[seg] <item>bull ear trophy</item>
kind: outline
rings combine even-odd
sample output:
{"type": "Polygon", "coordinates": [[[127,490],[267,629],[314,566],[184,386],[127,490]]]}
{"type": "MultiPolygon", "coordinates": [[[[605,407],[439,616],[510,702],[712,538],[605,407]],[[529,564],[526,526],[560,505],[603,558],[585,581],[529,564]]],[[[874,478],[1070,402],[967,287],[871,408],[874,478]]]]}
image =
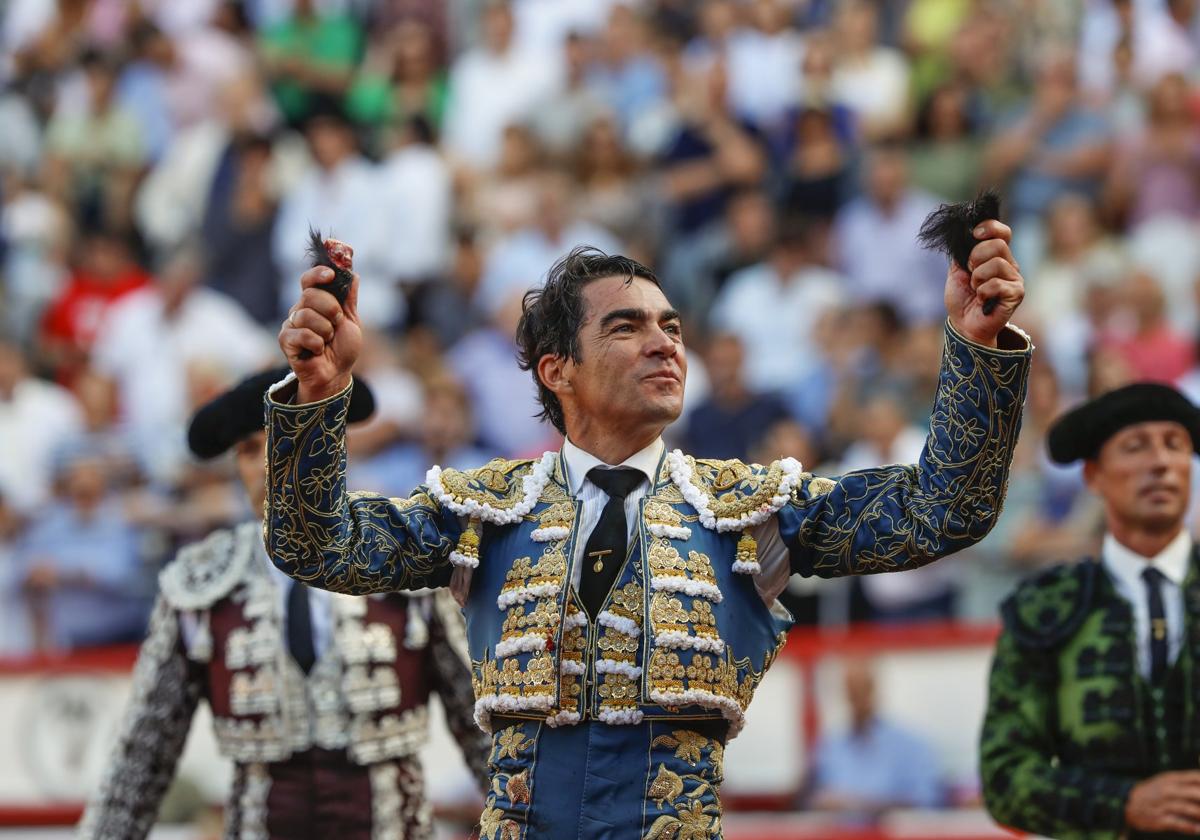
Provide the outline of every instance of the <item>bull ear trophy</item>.
{"type": "MultiPolygon", "coordinates": [[[[991,188],[982,192],[972,201],[942,205],[926,217],[918,234],[918,239],[924,248],[945,253],[958,266],[966,272],[971,251],[977,242],[973,234],[974,227],[988,219],[999,219],[1000,207],[1000,197],[995,189],[991,188]]],[[[984,315],[991,315],[999,301],[995,297],[984,301],[982,309],[984,315]]]]}
{"type": "MultiPolygon", "coordinates": [[[[324,239],[317,230],[309,227],[309,245],[306,253],[312,262],[313,267],[322,266],[334,270],[334,279],[326,286],[340,304],[344,304],[353,282],[353,249],[348,245],[332,238],[324,239]]],[[[300,349],[299,359],[307,359],[312,357],[312,352],[306,349],[300,349]]]]}

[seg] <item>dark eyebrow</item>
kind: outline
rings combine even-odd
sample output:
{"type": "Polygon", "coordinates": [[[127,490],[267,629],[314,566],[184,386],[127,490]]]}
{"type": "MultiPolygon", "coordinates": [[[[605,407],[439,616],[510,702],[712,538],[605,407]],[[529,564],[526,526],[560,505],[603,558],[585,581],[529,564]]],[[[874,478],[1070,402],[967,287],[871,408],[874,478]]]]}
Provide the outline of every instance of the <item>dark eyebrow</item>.
{"type": "MultiPolygon", "coordinates": [[[[635,308],[613,310],[602,317],[599,328],[603,329],[616,321],[626,321],[642,322],[648,320],[650,316],[646,310],[635,308]]],[[[661,312],[658,319],[659,322],[681,320],[680,313],[674,309],[668,309],[661,312]]]]}

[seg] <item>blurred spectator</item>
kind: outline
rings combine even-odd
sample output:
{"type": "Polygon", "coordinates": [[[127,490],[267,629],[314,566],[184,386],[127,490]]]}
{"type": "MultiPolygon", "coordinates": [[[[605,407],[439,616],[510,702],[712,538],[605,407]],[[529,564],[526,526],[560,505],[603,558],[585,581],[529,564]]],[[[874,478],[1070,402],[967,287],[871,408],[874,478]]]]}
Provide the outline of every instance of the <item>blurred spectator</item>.
{"type": "Polygon", "coordinates": [[[465,51],[453,64],[450,76],[450,90],[444,134],[448,151],[469,168],[485,169],[495,164],[499,156],[503,131],[509,124],[523,120],[559,86],[555,68],[539,56],[520,49],[514,44],[512,11],[507,0],[486,0],[482,14],[483,44],[465,51]]]}
{"type": "Polygon", "coordinates": [[[1094,196],[1109,162],[1109,135],[1103,116],[1088,109],[1081,103],[1077,88],[1072,55],[1060,49],[1047,48],[1039,58],[1030,102],[1006,119],[1004,126],[991,142],[985,153],[984,182],[991,184],[1008,182],[1009,213],[1016,223],[1027,223],[1045,210],[1054,199],[1065,192],[1072,191],[1094,196]]]}
{"type": "Polygon", "coordinates": [[[916,118],[916,137],[909,160],[913,183],[921,189],[948,201],[957,202],[973,198],[978,188],[983,144],[975,134],[968,103],[968,92],[962,85],[948,84],[935,88],[921,106],[916,118]]]}
{"type": "Polygon", "coordinates": [[[835,219],[834,244],[836,263],[845,276],[847,292],[855,303],[882,301],[892,303],[908,322],[940,321],[944,315],[943,295],[947,266],[945,256],[923,249],[916,238],[924,218],[939,204],[932,196],[909,185],[907,160],[903,149],[891,144],[873,147],[866,161],[865,193],[842,208],[835,219]]]}
{"type": "Polygon", "coordinates": [[[60,381],[68,384],[84,365],[108,308],[124,296],[150,283],[150,277],[135,260],[127,237],[111,228],[83,230],[78,239],[74,251],[71,275],[66,286],[50,303],[43,314],[39,338],[40,350],[60,381]]]}
{"type": "Polygon", "coordinates": [[[645,229],[649,202],[643,185],[639,183],[637,162],[623,147],[618,125],[609,117],[599,116],[586,125],[574,157],[574,174],[578,189],[575,201],[575,213],[582,220],[602,227],[625,242],[636,241],[647,233],[645,229]]]}
{"type": "Polygon", "coordinates": [[[495,241],[533,224],[537,216],[540,182],[544,176],[544,159],[535,136],[527,126],[516,124],[505,127],[502,133],[501,150],[496,166],[486,172],[478,173],[466,191],[470,199],[463,212],[489,241],[495,241]]]}
{"type": "Polygon", "coordinates": [[[4,442],[4,457],[0,459],[0,495],[9,511],[27,515],[46,502],[51,491],[53,454],[81,431],[83,420],[78,403],[64,388],[31,375],[20,347],[0,337],[0,437],[4,442]]]}
{"type": "Polygon", "coordinates": [[[484,311],[493,313],[515,293],[522,292],[540,284],[550,266],[573,247],[586,243],[608,253],[616,253],[622,250],[619,244],[607,231],[593,224],[576,219],[571,203],[572,186],[568,177],[562,173],[552,172],[539,177],[536,213],[531,223],[497,242],[487,254],[477,300],[484,311]]]}
{"type": "Polygon", "coordinates": [[[658,59],[651,53],[649,36],[637,11],[629,4],[619,3],[614,5],[597,46],[596,57],[587,74],[587,85],[616,116],[623,134],[636,131],[643,118],[662,103],[667,94],[667,80],[665,72],[658,59]]]}
{"type": "Polygon", "coordinates": [[[186,459],[184,424],[193,407],[188,387],[203,366],[215,365],[228,383],[269,364],[278,351],[273,340],[234,301],[200,284],[205,270],[202,253],[196,243],[186,243],[164,259],[154,285],[138,291],[110,309],[97,336],[93,360],[96,370],[116,383],[123,426],[139,448],[139,457],[155,480],[170,481],[186,459]]]}
{"type": "Polygon", "coordinates": [[[116,98],[115,87],[118,62],[113,56],[90,52],[81,61],[83,89],[77,101],[63,97],[47,127],[43,180],[52,194],[69,202],[85,220],[125,225],[129,223],[133,190],[142,165],[147,161],[145,141],[138,123],[116,98]]]}
{"type": "Polygon", "coordinates": [[[766,260],[732,274],[711,307],[711,322],[717,329],[737,335],[746,351],[746,378],[751,387],[758,390],[783,388],[806,374],[820,359],[814,351],[813,336],[815,324],[825,313],[843,305],[845,280],[818,263],[820,232],[810,219],[787,217],[781,221],[779,232],[766,260]]]}
{"type": "Polygon", "coordinates": [[[414,116],[403,124],[395,143],[380,163],[377,173],[377,206],[382,205],[387,227],[385,234],[387,245],[384,255],[388,276],[395,278],[412,293],[424,288],[445,271],[449,259],[451,226],[454,207],[450,172],[436,146],[430,125],[423,117],[414,116]]]}
{"type": "Polygon", "coordinates": [[[67,266],[72,232],[72,218],[65,207],[42,192],[32,183],[13,178],[9,183],[11,188],[2,192],[3,204],[0,208],[0,273],[0,294],[5,302],[0,317],[0,330],[24,343],[32,342],[38,332],[38,320],[43,309],[60,291],[67,281],[67,266]]]}
{"type": "Polygon", "coordinates": [[[787,412],[780,398],[775,393],[751,391],[744,375],[745,359],[742,340],[736,335],[726,333],[715,335],[708,344],[706,358],[710,390],[709,396],[689,413],[682,446],[687,451],[696,453],[696,457],[747,460],[750,452],[768,428],[787,417],[787,412]]]}
{"type": "Polygon", "coordinates": [[[756,188],[744,188],[734,193],[727,204],[723,223],[715,235],[702,239],[694,248],[674,250],[663,265],[660,275],[669,299],[685,316],[685,320],[703,323],[708,317],[712,301],[731,275],[765,259],[776,238],[775,210],[766,192],[756,188]]]}
{"type": "Polygon", "coordinates": [[[1200,219],[1200,139],[1190,97],[1190,85],[1182,75],[1172,74],[1162,78],[1147,94],[1148,110],[1145,128],[1135,136],[1126,138],[1118,145],[1112,169],[1108,174],[1106,197],[1109,211],[1114,219],[1123,221],[1126,226],[1135,227],[1161,216],[1176,216],[1190,220],[1200,219]]]}
{"type": "Polygon", "coordinates": [[[0,657],[16,658],[29,655],[34,649],[34,629],[28,601],[24,591],[21,570],[18,565],[15,547],[21,524],[19,516],[6,499],[4,492],[0,489],[0,657]]]}
{"type": "Polygon", "coordinates": [[[892,136],[903,127],[910,111],[909,66],[902,52],[879,43],[880,7],[869,0],[843,0],[838,6],[833,28],[837,55],[832,82],[832,95],[856,114],[862,136],[869,141],[892,136]]]}
{"type": "Polygon", "coordinates": [[[466,390],[454,379],[444,378],[426,382],[419,422],[419,435],[416,441],[398,443],[358,462],[353,469],[355,486],[377,486],[384,495],[403,498],[409,496],[415,487],[424,483],[430,466],[435,464],[445,468],[466,469],[487,461],[496,454],[493,450],[484,450],[473,445],[474,434],[470,403],[466,390]]]}
{"type": "MultiPolygon", "coordinates": [[[[484,448],[509,458],[535,456],[556,445],[557,432],[537,418],[540,411],[536,387],[529,373],[520,369],[516,360],[515,336],[524,290],[515,287],[492,310],[491,321],[463,337],[447,354],[447,364],[469,393],[477,425],[478,441],[484,448]]],[[[545,263],[542,272],[551,264],[545,263]]]]}
{"type": "Polygon", "coordinates": [[[556,158],[565,159],[573,152],[586,126],[607,110],[591,70],[592,43],[579,33],[571,33],[564,42],[563,54],[564,66],[564,81],[561,89],[555,92],[530,115],[529,122],[540,142],[556,158]]]}
{"type": "MultiPolygon", "coordinates": [[[[224,85],[217,96],[219,115],[178,133],[165,154],[148,172],[136,194],[134,208],[138,229],[152,249],[173,248],[200,229],[211,204],[220,206],[232,184],[229,179],[233,172],[229,167],[237,147],[247,137],[268,135],[276,115],[261,81],[250,74],[224,85]],[[218,184],[218,173],[224,177],[218,184]]],[[[273,148],[272,169],[279,169],[278,160],[287,156],[282,148],[273,148]]]]}
{"type": "Polygon", "coordinates": [[[800,35],[789,23],[790,8],[783,0],[752,0],[746,12],[746,25],[738,28],[729,39],[728,48],[729,78],[729,97],[733,111],[740,117],[760,126],[767,126],[784,115],[799,100],[803,46],[800,35]]]}
{"type": "Polygon", "coordinates": [[[311,113],[314,97],[342,97],[348,89],[362,50],[363,34],[360,23],[348,12],[327,12],[313,0],[295,0],[290,16],[262,32],[259,44],[259,54],[280,110],[291,125],[300,127],[311,113]]]}
{"type": "Polygon", "coordinates": [[[354,249],[354,270],[360,276],[359,311],[365,323],[378,327],[389,327],[401,322],[405,304],[395,281],[389,259],[390,227],[396,220],[389,218],[390,205],[378,206],[379,174],[376,168],[360,154],[353,129],[337,100],[327,97],[312,97],[304,133],[314,164],[283,198],[273,233],[274,258],[284,277],[279,308],[284,311],[293,301],[297,279],[312,264],[307,254],[313,228],[328,237],[344,237],[354,249]]]}
{"type": "Polygon", "coordinates": [[[757,185],[764,174],[766,161],[763,139],[755,127],[737,119],[729,110],[726,98],[726,65],[718,59],[699,77],[677,83],[674,102],[679,123],[673,138],[662,153],[660,163],[663,176],[661,187],[670,217],[670,232],[675,238],[674,248],[692,248],[700,237],[713,235],[712,227],[720,220],[730,195],[740,187],[757,185]]]}
{"type": "Polygon", "coordinates": [[[841,813],[851,822],[875,822],[887,811],[898,808],[931,808],[942,804],[944,797],[939,778],[939,770],[931,747],[918,736],[881,717],[878,710],[874,669],[868,659],[848,657],[844,662],[843,678],[846,703],[850,713],[849,727],[844,733],[824,738],[817,747],[807,807],[841,813]]]}
{"type": "Polygon", "coordinates": [[[200,231],[205,249],[205,284],[235,300],[259,324],[275,327],[279,318],[280,278],[272,250],[272,237],[277,215],[277,200],[271,180],[272,146],[268,137],[247,133],[233,136],[216,165],[200,231]]]}
{"type": "Polygon", "coordinates": [[[39,510],[16,550],[33,615],[38,648],[59,651],[83,646],[135,641],[143,635],[149,610],[152,578],[143,567],[136,534],[107,484],[103,461],[84,450],[61,452],[57,476],[58,499],[39,510]]]}
{"type": "Polygon", "coordinates": [[[849,114],[835,106],[816,106],[803,108],[794,116],[788,137],[783,148],[784,205],[789,211],[827,220],[832,219],[845,200],[852,187],[850,151],[846,147],[850,131],[849,114]]]}
{"type": "Polygon", "coordinates": [[[381,29],[382,34],[369,50],[347,94],[347,111],[355,121],[373,126],[402,125],[414,118],[421,118],[436,132],[441,126],[447,103],[448,83],[431,28],[420,20],[400,21],[393,29],[381,29]]]}
{"type": "Polygon", "coordinates": [[[1123,307],[1129,323],[1116,322],[1109,333],[1100,337],[1100,341],[1120,355],[1131,371],[1136,381],[1155,381],[1173,384],[1191,369],[1195,360],[1195,347],[1192,339],[1172,328],[1166,317],[1166,302],[1161,287],[1153,276],[1144,271],[1136,271],[1122,287],[1123,307]]]}

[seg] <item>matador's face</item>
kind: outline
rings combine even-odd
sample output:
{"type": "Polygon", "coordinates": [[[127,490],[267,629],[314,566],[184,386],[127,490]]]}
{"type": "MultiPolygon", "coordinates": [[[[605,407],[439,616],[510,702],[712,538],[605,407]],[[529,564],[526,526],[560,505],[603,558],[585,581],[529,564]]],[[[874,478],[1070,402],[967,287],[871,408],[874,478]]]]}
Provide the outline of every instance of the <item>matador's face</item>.
{"type": "Polygon", "coordinates": [[[1170,421],[1149,421],[1131,425],[1118,431],[1104,443],[1096,457],[1085,464],[1085,476],[1089,487],[1103,499],[1108,517],[1140,530],[1171,530],[1181,525],[1188,509],[1193,445],[1190,435],[1183,425],[1170,421]]]}
{"type": "Polygon", "coordinates": [[[680,318],[657,285],[643,278],[610,277],[589,282],[584,289],[585,319],[579,333],[580,362],[570,362],[564,372],[570,384],[570,394],[563,400],[565,408],[580,421],[618,430],[637,429],[655,425],[665,427],[681,414],[687,367],[680,318]]]}

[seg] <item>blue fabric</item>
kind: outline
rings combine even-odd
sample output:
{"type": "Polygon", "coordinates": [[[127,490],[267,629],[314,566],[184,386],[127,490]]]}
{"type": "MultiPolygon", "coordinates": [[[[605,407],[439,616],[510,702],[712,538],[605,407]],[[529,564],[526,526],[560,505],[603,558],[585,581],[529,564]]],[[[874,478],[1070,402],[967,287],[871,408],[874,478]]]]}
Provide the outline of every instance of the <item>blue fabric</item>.
{"type": "Polygon", "coordinates": [[[700,837],[713,840],[721,838],[719,788],[723,778],[724,726],[723,722],[649,721],[633,726],[609,726],[591,721],[575,726],[554,728],[539,722],[506,720],[495,732],[490,763],[494,781],[481,821],[483,837],[518,837],[590,840],[640,840],[657,828],[657,837],[700,837]],[[678,833],[682,825],[694,829],[691,833],[678,833]]]}

